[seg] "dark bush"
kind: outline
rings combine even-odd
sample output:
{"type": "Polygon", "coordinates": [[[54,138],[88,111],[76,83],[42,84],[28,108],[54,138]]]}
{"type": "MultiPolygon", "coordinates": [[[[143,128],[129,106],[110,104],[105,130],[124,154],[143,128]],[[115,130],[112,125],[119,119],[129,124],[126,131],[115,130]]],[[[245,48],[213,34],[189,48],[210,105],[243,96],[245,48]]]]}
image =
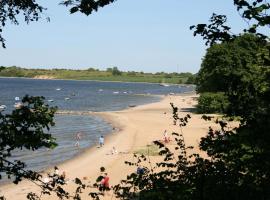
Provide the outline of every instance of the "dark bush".
{"type": "Polygon", "coordinates": [[[226,113],[226,111],[229,105],[228,97],[223,93],[221,92],[217,92],[219,93],[201,93],[199,99],[198,98],[197,112],[200,113],[226,113]]]}

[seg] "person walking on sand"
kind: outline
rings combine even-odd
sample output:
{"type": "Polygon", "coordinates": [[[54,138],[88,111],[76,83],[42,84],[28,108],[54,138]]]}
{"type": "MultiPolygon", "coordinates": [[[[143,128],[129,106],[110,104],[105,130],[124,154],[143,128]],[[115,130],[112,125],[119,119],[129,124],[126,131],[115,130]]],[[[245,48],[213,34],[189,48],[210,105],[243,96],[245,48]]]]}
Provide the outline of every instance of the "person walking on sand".
{"type": "Polygon", "coordinates": [[[102,134],[99,139],[99,144],[101,148],[104,144],[104,138],[102,134]]]}

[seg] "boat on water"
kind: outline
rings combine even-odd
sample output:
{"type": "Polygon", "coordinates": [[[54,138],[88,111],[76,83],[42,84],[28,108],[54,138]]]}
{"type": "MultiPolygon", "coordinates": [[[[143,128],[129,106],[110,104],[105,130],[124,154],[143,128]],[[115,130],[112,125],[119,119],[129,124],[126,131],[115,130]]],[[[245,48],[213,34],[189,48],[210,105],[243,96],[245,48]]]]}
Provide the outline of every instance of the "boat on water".
{"type": "Polygon", "coordinates": [[[170,85],[165,83],[161,83],[158,85],[165,87],[169,87],[170,85]]]}
{"type": "Polygon", "coordinates": [[[53,99],[49,99],[48,102],[54,102],[54,100],[53,99]]]}
{"type": "Polygon", "coordinates": [[[17,109],[21,108],[23,105],[23,104],[24,103],[18,102],[14,104],[14,108],[17,109]]]}
{"type": "Polygon", "coordinates": [[[57,91],[60,91],[62,89],[60,88],[56,88],[57,91]]]}
{"type": "Polygon", "coordinates": [[[114,91],[113,94],[119,94],[119,91],[114,91]]]}
{"type": "Polygon", "coordinates": [[[0,111],[4,111],[7,107],[6,105],[0,105],[0,111]]]}
{"type": "Polygon", "coordinates": [[[159,85],[163,87],[169,87],[170,85],[166,83],[165,79],[163,78],[160,84],[159,85]]]}
{"type": "Polygon", "coordinates": [[[71,99],[68,97],[65,98],[66,101],[71,99]]]}

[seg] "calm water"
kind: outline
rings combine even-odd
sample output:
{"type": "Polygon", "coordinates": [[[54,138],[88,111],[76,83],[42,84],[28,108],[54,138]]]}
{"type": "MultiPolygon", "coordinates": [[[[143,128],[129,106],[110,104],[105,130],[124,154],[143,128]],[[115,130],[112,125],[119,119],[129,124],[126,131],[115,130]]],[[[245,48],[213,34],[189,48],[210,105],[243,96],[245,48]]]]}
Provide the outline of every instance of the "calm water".
{"type": "MultiPolygon", "coordinates": [[[[131,105],[139,105],[158,101],[159,97],[150,95],[188,92],[192,88],[175,86],[163,87],[157,84],[135,83],[102,82],[90,81],[53,80],[41,80],[12,78],[0,78],[0,105],[7,105],[6,113],[14,109],[15,97],[20,97],[20,99],[26,94],[37,96],[44,96],[49,105],[56,106],[61,110],[82,111],[112,111],[124,109],[131,105]]],[[[55,119],[57,125],[49,131],[57,138],[58,147],[52,150],[42,149],[33,152],[25,150],[19,151],[13,153],[13,159],[19,159],[25,161],[30,169],[41,170],[73,157],[88,147],[95,145],[100,135],[105,135],[111,132],[112,128],[110,124],[106,123],[103,119],[95,116],[65,115],[57,115],[55,119]],[[79,131],[82,132],[82,138],[80,142],[80,148],[75,147],[75,133],[79,131]]]]}

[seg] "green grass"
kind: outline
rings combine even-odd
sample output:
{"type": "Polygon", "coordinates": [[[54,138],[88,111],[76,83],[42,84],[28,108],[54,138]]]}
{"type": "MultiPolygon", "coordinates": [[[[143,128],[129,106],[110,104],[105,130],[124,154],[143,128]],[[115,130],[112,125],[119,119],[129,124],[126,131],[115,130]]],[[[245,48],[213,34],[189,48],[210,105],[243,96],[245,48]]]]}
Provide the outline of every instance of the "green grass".
{"type": "Polygon", "coordinates": [[[136,154],[144,155],[147,156],[145,155],[154,156],[159,156],[159,149],[157,145],[151,144],[153,145],[147,145],[145,148],[139,149],[133,152],[136,154]]]}

